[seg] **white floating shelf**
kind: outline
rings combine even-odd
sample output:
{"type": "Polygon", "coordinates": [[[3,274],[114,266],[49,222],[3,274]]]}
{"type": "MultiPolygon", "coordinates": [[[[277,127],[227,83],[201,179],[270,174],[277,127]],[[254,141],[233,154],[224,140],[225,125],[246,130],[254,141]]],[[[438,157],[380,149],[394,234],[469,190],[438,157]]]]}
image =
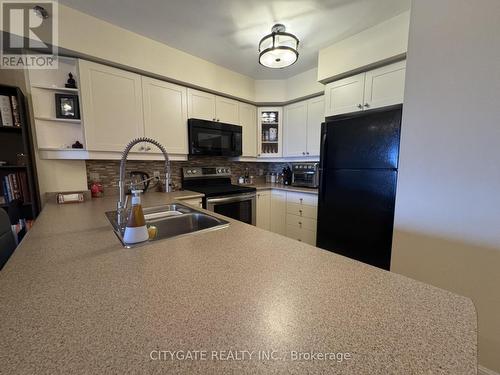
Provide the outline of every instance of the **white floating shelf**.
{"type": "Polygon", "coordinates": [[[78,92],[78,88],[72,88],[60,87],[41,85],[32,85],[33,88],[43,89],[47,90],[60,91],[74,92],[78,92]]]}
{"type": "Polygon", "coordinates": [[[49,121],[61,122],[72,123],[78,124],[81,123],[81,119],[67,119],[61,118],[43,117],[35,117],[36,120],[49,121]]]}

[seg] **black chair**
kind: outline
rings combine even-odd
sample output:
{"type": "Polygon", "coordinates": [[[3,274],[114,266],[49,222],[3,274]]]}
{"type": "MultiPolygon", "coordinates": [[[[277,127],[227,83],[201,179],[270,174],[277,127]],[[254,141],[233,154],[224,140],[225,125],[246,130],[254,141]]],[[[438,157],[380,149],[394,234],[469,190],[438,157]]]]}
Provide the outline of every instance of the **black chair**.
{"type": "Polygon", "coordinates": [[[8,260],[16,248],[16,244],[14,238],[11,227],[11,222],[7,213],[4,209],[0,209],[0,269],[2,269],[4,265],[8,260]]]}

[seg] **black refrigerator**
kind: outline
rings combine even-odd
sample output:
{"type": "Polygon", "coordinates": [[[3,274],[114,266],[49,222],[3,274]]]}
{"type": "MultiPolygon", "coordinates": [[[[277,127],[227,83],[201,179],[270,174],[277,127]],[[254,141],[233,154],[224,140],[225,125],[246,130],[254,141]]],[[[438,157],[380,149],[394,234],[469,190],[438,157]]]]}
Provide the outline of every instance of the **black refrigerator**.
{"type": "Polygon", "coordinates": [[[327,118],[322,125],[321,140],[320,178],[318,211],[317,246],[324,249],[388,270],[390,266],[394,213],[398,167],[402,105],[327,118]]]}

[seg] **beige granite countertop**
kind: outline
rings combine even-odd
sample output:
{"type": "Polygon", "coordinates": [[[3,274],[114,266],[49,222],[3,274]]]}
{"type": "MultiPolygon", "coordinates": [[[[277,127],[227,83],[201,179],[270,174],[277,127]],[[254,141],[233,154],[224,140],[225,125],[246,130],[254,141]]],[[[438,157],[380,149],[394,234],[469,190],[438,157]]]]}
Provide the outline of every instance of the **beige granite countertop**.
{"type": "Polygon", "coordinates": [[[316,188],[299,187],[287,185],[272,183],[255,183],[253,184],[242,184],[242,186],[245,186],[254,187],[258,190],[274,190],[272,189],[278,190],[298,192],[314,194],[318,195],[318,189],[316,188]]]}
{"type": "MultiPolygon", "coordinates": [[[[421,374],[476,374],[476,314],[472,302],[467,298],[388,272],[340,256],[233,220],[229,228],[157,242],[133,249],[122,249],[104,215],[104,211],[115,208],[115,198],[100,198],[85,203],[64,205],[47,204],[33,228],[0,273],[0,372],[7,374],[137,374],[161,373],[206,374],[421,374]]],[[[177,192],[173,194],[147,193],[143,200],[145,206],[166,203],[177,197],[197,193],[177,192]]]]}

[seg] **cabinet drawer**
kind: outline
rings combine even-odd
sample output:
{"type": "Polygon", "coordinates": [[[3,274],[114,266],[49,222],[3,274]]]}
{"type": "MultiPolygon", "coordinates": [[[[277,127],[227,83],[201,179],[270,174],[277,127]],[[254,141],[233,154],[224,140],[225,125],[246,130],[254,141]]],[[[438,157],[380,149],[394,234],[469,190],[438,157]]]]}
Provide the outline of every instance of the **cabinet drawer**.
{"type": "Polygon", "coordinates": [[[317,207],[314,206],[304,205],[293,203],[287,203],[287,213],[299,216],[313,219],[317,219],[317,207]]]}
{"type": "Polygon", "coordinates": [[[291,192],[287,192],[287,202],[292,203],[303,205],[317,206],[318,198],[319,197],[315,194],[301,193],[291,192]]]}
{"type": "Polygon", "coordinates": [[[317,225],[317,220],[315,219],[304,217],[299,216],[291,214],[287,214],[286,221],[287,225],[289,225],[293,226],[297,228],[308,229],[306,230],[316,231],[317,225]]]}
{"type": "Polygon", "coordinates": [[[291,225],[287,225],[287,237],[292,238],[297,240],[311,245],[316,246],[316,231],[306,230],[308,229],[301,229],[291,225]]]}

